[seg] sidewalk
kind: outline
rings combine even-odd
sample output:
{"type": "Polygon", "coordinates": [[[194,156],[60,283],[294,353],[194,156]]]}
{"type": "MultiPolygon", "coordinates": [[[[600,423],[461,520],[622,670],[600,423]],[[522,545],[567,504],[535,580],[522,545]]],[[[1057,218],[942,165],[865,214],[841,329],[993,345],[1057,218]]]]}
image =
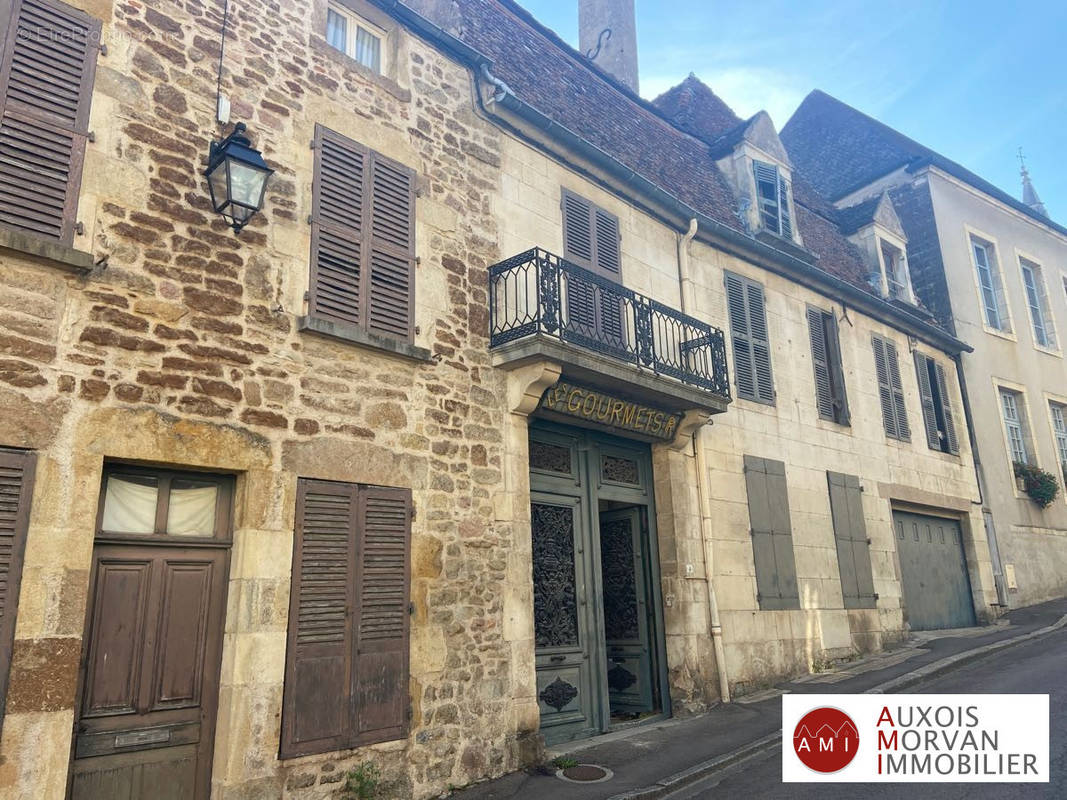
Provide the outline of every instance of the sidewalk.
{"type": "Polygon", "coordinates": [[[609,781],[583,784],[567,782],[548,774],[518,772],[452,793],[454,800],[640,800],[656,797],[777,743],[780,732],[781,693],[856,693],[872,691],[896,691],[1000,647],[1009,646],[1022,637],[1039,635],[1052,625],[1067,623],[1067,598],[1012,611],[994,625],[980,628],[918,633],[893,650],[840,665],[838,669],[797,679],[729,704],[723,704],[696,718],[670,720],[551,749],[549,758],[565,753],[579,762],[605,767],[615,774],[609,781]]]}

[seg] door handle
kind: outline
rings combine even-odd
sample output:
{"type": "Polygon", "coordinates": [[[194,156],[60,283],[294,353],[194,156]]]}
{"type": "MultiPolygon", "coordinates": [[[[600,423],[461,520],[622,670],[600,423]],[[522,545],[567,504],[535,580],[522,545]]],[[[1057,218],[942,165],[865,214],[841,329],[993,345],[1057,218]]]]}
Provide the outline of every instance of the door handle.
{"type": "Polygon", "coordinates": [[[561,663],[565,661],[566,657],[563,655],[556,655],[549,658],[550,662],[555,663],[561,663]]]}

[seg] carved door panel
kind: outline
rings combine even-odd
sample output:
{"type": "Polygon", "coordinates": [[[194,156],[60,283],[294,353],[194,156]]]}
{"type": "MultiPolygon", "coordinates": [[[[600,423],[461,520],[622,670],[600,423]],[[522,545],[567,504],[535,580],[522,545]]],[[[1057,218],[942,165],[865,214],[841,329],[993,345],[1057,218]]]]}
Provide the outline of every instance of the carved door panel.
{"type": "Polygon", "coordinates": [[[99,544],[95,547],[85,659],[82,668],[81,704],[74,751],[72,796],[75,800],[167,798],[178,800],[204,800],[208,797],[226,585],[227,550],[217,548],[144,545],[99,544]]]}
{"type": "Polygon", "coordinates": [[[600,513],[600,543],[605,637],[607,653],[607,682],[611,713],[640,713],[653,710],[653,685],[652,652],[649,630],[648,584],[643,547],[643,534],[639,508],[634,508],[600,513]]]}
{"type": "Polygon", "coordinates": [[[591,666],[592,630],[586,589],[590,581],[588,559],[588,534],[585,510],[579,498],[534,494],[531,507],[537,692],[541,718],[541,729],[548,744],[591,735],[599,730],[599,683],[595,680],[591,666]]]}

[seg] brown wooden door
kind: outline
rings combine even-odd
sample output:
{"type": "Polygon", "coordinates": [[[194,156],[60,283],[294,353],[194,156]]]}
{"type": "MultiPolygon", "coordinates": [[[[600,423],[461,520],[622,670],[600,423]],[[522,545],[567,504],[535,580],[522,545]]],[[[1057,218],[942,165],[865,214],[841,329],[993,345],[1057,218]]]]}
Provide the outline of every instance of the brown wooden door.
{"type": "Polygon", "coordinates": [[[95,546],[73,767],[72,797],[76,800],[204,800],[208,798],[225,603],[228,549],[157,544],[99,544],[95,546]]]}

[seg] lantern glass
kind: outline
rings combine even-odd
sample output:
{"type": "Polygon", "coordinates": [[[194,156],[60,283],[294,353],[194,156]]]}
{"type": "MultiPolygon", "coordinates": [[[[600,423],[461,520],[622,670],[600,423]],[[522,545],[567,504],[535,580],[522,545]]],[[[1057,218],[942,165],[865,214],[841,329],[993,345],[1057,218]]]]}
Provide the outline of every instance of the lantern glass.
{"type": "Polygon", "coordinates": [[[230,188],[230,198],[232,202],[254,208],[260,205],[269,172],[235,160],[229,160],[230,188]]]}
{"type": "Polygon", "coordinates": [[[254,214],[262,207],[267,181],[273,172],[263,159],[259,151],[252,148],[248,139],[244,134],[245,126],[239,122],[233,133],[222,142],[212,143],[208,169],[204,172],[207,178],[213,209],[227,220],[235,231],[239,232],[254,214]]]}
{"type": "Polygon", "coordinates": [[[227,161],[221,158],[214,166],[208,174],[209,188],[212,198],[212,206],[217,212],[221,212],[227,201],[229,193],[228,190],[228,176],[227,161]]]}

